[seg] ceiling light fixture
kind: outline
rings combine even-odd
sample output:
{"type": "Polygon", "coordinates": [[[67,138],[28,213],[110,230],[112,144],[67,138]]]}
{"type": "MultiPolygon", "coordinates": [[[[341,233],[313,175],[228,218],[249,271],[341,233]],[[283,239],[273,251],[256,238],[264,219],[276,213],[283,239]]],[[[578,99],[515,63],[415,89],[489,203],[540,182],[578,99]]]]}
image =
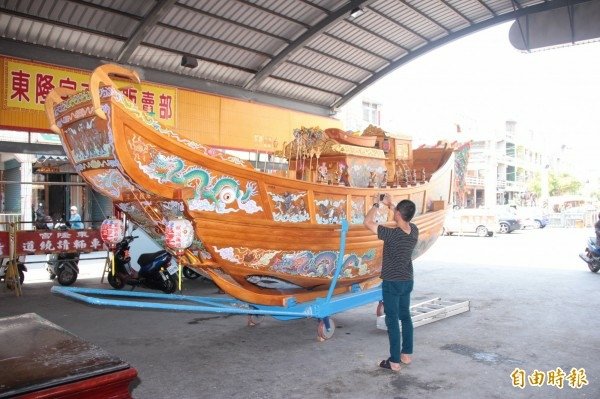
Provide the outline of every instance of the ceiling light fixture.
{"type": "Polygon", "coordinates": [[[361,7],[357,7],[353,9],[352,9],[350,13],[350,17],[354,19],[360,16],[365,13],[364,9],[360,8],[361,7]]]}

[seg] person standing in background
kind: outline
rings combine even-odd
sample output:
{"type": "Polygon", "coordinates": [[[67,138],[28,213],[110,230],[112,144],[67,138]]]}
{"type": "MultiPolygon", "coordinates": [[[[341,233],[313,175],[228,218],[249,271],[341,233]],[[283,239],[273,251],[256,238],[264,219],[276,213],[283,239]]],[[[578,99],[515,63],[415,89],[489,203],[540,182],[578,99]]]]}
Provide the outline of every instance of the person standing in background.
{"type": "Polygon", "coordinates": [[[39,202],[38,207],[35,212],[35,220],[36,228],[39,229],[44,229],[46,228],[45,221],[45,212],[44,208],[43,203],[39,202]]]}
{"type": "Polygon", "coordinates": [[[83,229],[84,227],[84,223],[83,225],[81,217],[78,213],[78,210],[76,206],[71,206],[70,210],[70,214],[69,223],[71,228],[74,229],[83,229]]]}

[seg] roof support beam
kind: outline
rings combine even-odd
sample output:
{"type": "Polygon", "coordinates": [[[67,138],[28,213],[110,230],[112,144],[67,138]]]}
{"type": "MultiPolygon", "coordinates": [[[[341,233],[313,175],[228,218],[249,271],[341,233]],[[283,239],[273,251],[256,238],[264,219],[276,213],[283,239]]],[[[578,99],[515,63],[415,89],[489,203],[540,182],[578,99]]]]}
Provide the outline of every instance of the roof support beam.
{"type": "Polygon", "coordinates": [[[571,43],[574,44],[575,42],[575,32],[574,13],[573,7],[574,6],[570,5],[567,8],[568,12],[571,37],[571,43]]]}
{"type": "MultiPolygon", "coordinates": [[[[353,21],[350,21],[346,20],[345,23],[347,23],[365,32],[370,35],[371,35],[404,51],[408,53],[409,49],[373,31],[353,21]]],[[[369,8],[369,10],[374,10],[371,8],[369,8]]]]}
{"type": "Polygon", "coordinates": [[[106,12],[118,15],[127,17],[134,20],[140,21],[144,19],[137,15],[123,11],[112,8],[107,7],[87,1],[81,0],[69,0],[70,3],[74,3],[83,6],[101,11],[102,12],[106,12]]]}
{"type": "Polygon", "coordinates": [[[305,29],[309,29],[311,25],[308,25],[302,22],[270,9],[266,7],[261,6],[250,1],[244,0],[236,0],[249,7],[253,8],[278,17],[287,21],[301,26],[305,29]]]}
{"type": "MultiPolygon", "coordinates": [[[[373,12],[377,14],[380,17],[399,27],[415,36],[420,38],[421,39],[425,42],[429,43],[431,41],[426,37],[424,36],[412,29],[397,21],[390,18],[376,9],[372,7],[367,8],[373,12]]],[[[408,48],[407,51],[409,51],[408,48]]]]}
{"type": "Polygon", "coordinates": [[[483,6],[483,7],[487,9],[490,14],[494,17],[498,16],[497,15],[497,13],[489,6],[484,2],[481,0],[477,0],[477,2],[483,6]]]}
{"type": "Polygon", "coordinates": [[[262,35],[270,37],[288,44],[292,41],[286,38],[272,33],[267,31],[250,26],[222,16],[209,13],[205,11],[185,4],[177,3],[176,6],[207,17],[216,20],[225,22],[229,24],[237,26],[249,31],[255,32],[262,35]]]}
{"type": "Polygon", "coordinates": [[[353,85],[355,85],[358,83],[355,81],[349,80],[348,78],[344,77],[311,67],[307,65],[305,65],[292,61],[288,61],[287,63],[288,65],[292,65],[300,68],[305,69],[318,74],[326,76],[343,81],[344,81],[353,85]]]}
{"type": "Polygon", "coordinates": [[[353,67],[359,69],[368,73],[370,73],[370,70],[351,61],[337,57],[319,50],[307,46],[303,48],[305,49],[305,50],[313,52],[327,58],[332,59],[339,62],[353,67]]]}
{"type": "Polygon", "coordinates": [[[416,50],[372,75],[347,93],[341,98],[329,106],[333,109],[341,107],[345,104],[352,98],[364,90],[375,82],[403,65],[424,54],[432,50],[448,43],[477,31],[483,29],[530,14],[550,10],[567,6],[572,6],[576,4],[589,2],[591,0],[555,0],[550,2],[546,2],[523,8],[521,8],[517,5],[513,11],[489,19],[448,35],[416,50]]]}
{"type": "MultiPolygon", "coordinates": [[[[260,51],[234,43],[225,40],[191,31],[172,25],[167,24],[159,22],[155,25],[167,29],[175,31],[180,32],[184,34],[197,37],[204,40],[212,41],[219,44],[230,47],[235,48],[240,50],[258,55],[263,57],[269,59],[273,57],[271,54],[260,51]]],[[[141,44],[147,45],[149,42],[142,42],[141,44]]]]}
{"type": "Polygon", "coordinates": [[[64,22],[57,21],[51,20],[34,15],[23,13],[17,11],[2,9],[2,13],[13,16],[21,18],[25,20],[30,20],[38,22],[44,24],[53,25],[59,27],[70,29],[74,31],[82,31],[90,34],[108,38],[119,41],[123,41],[127,38],[114,34],[107,33],[76,25],[64,22]]]}
{"type": "Polygon", "coordinates": [[[125,42],[116,58],[116,62],[121,63],[127,63],[130,57],[143,40],[146,35],[167,12],[173,7],[177,0],[158,0],[156,4],[135,30],[132,36],[125,42]]]}
{"type": "Polygon", "coordinates": [[[142,43],[142,45],[150,48],[154,48],[163,51],[167,53],[171,53],[183,56],[192,56],[198,60],[201,61],[230,68],[252,74],[256,73],[256,70],[248,68],[243,67],[229,63],[208,58],[198,54],[181,51],[176,49],[168,48],[154,44],[148,43],[142,43]]]}
{"type": "Polygon", "coordinates": [[[375,0],[354,0],[330,14],[325,18],[309,29],[296,40],[277,55],[252,78],[244,87],[246,90],[253,90],[279,66],[283,63],[295,52],[302,48],[315,37],[342,19],[348,17],[348,14],[354,9],[361,6],[366,6],[375,0]]]}
{"type": "Polygon", "coordinates": [[[401,0],[401,3],[408,8],[422,17],[440,28],[446,32],[446,33],[450,33],[450,30],[444,26],[439,22],[430,17],[415,7],[403,0],[401,0]]]}
{"type": "Polygon", "coordinates": [[[450,4],[446,1],[441,1],[441,3],[458,15],[464,20],[471,25],[473,24],[473,21],[468,18],[455,7],[450,4]]]}
{"type": "Polygon", "coordinates": [[[298,86],[325,93],[338,97],[340,97],[343,95],[340,93],[334,92],[326,89],[304,83],[294,80],[287,79],[282,77],[275,76],[271,76],[268,78],[284,82],[298,86]]]}
{"type": "Polygon", "coordinates": [[[324,31],[323,35],[334,40],[359,50],[374,57],[389,63],[389,62],[393,61],[384,57],[383,56],[363,47],[356,44],[353,44],[344,39],[338,37],[334,35],[324,31]]]}

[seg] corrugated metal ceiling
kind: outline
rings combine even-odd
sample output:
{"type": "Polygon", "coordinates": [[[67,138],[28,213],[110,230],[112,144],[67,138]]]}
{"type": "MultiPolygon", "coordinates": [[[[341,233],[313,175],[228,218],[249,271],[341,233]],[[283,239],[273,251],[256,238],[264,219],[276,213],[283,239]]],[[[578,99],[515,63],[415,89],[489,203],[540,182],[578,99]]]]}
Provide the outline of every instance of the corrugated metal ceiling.
{"type": "MultiPolygon", "coordinates": [[[[159,0],[149,1],[127,0],[0,0],[0,34],[3,43],[13,42],[30,44],[42,48],[81,54],[101,62],[116,62],[137,67],[142,71],[159,71],[164,76],[191,78],[180,80],[182,86],[192,88],[194,79],[204,82],[204,88],[230,87],[230,93],[242,98],[252,98],[255,93],[274,99],[283,98],[295,103],[313,104],[324,113],[342,105],[369,85],[409,61],[440,45],[480,29],[530,13],[565,6],[575,7],[584,1],[553,0],[375,0],[359,1],[337,0],[159,0]],[[199,60],[196,68],[181,67],[182,55],[199,60]],[[362,15],[354,17],[351,13],[360,9],[362,15]]],[[[29,58],[37,59],[35,52],[29,58]]]]}

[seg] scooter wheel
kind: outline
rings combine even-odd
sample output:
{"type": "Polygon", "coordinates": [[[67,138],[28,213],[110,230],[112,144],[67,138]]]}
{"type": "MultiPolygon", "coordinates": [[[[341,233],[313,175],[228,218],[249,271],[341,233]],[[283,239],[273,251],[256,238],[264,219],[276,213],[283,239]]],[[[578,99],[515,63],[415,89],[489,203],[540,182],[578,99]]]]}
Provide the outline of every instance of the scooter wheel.
{"type": "Polygon", "coordinates": [[[168,294],[171,294],[175,292],[177,288],[177,283],[174,277],[172,276],[168,276],[170,277],[163,281],[163,284],[162,291],[168,294]]]}
{"type": "Polygon", "coordinates": [[[600,271],[600,263],[595,263],[591,262],[587,264],[591,272],[598,273],[596,272],[600,271]]]}
{"type": "Polygon", "coordinates": [[[202,276],[189,267],[184,267],[182,271],[183,276],[188,279],[193,280],[197,279],[198,278],[202,276]]]}
{"type": "Polygon", "coordinates": [[[19,277],[20,285],[23,285],[25,277],[24,272],[21,270],[19,270],[18,273],[19,273],[19,277]]]}
{"type": "Polygon", "coordinates": [[[119,290],[123,288],[125,285],[125,280],[120,276],[118,274],[112,275],[112,272],[109,272],[108,275],[107,279],[110,286],[114,288],[119,290]]]}
{"type": "Polygon", "coordinates": [[[77,277],[77,273],[73,271],[70,267],[63,267],[58,271],[57,278],[60,285],[67,286],[71,285],[76,281],[77,277]]]}

